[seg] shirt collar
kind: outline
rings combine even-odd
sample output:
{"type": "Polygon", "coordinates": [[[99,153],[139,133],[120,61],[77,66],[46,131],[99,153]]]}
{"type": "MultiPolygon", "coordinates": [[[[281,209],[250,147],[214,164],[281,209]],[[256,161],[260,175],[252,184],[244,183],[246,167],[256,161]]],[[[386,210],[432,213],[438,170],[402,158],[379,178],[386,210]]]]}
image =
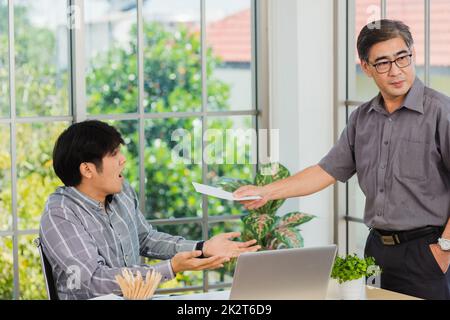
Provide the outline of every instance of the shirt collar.
{"type": "MultiPolygon", "coordinates": [[[[424,113],[423,105],[424,99],[424,89],[425,87],[423,83],[417,76],[414,82],[407,94],[403,103],[402,107],[418,112],[422,114],[424,113]]],[[[380,112],[386,112],[383,103],[383,98],[380,92],[372,101],[369,108],[368,113],[373,110],[380,112]]]]}
{"type": "MultiPolygon", "coordinates": [[[[97,200],[93,199],[87,195],[81,192],[77,189],[74,187],[69,187],[68,190],[75,198],[81,201],[86,205],[91,208],[97,211],[101,211],[105,209],[103,203],[97,200]]],[[[106,204],[108,205],[113,199],[114,195],[108,195],[106,198],[106,204]]]]}

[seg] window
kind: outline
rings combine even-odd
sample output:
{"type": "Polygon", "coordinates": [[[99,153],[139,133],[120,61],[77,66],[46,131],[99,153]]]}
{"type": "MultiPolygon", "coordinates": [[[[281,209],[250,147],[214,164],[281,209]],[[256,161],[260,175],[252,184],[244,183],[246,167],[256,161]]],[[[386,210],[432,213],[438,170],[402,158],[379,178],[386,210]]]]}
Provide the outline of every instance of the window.
{"type": "MultiPolygon", "coordinates": [[[[351,112],[358,106],[374,97],[379,92],[372,80],[365,76],[361,71],[356,51],[356,39],[362,27],[369,22],[380,17],[404,21],[410,27],[415,43],[417,76],[427,85],[446,94],[450,94],[450,62],[449,58],[450,49],[449,45],[450,31],[446,18],[450,10],[450,0],[416,0],[412,1],[394,0],[352,0],[347,2],[347,70],[346,81],[347,85],[345,99],[346,117],[338,123],[341,128],[351,112]]],[[[365,197],[358,185],[357,178],[353,177],[345,186],[345,191],[339,201],[344,202],[345,220],[346,252],[357,252],[361,253],[364,247],[361,241],[365,233],[363,222],[365,197]]]]}
{"type": "Polygon", "coordinates": [[[429,39],[430,45],[430,64],[429,68],[430,76],[430,81],[429,83],[431,87],[447,95],[450,95],[450,47],[449,43],[450,35],[450,27],[446,19],[450,13],[450,0],[434,0],[430,2],[430,17],[429,21],[430,25],[430,35],[429,39]]]}
{"type": "MultiPolygon", "coordinates": [[[[202,197],[191,186],[192,181],[214,183],[220,175],[251,179],[256,166],[248,162],[232,165],[225,161],[206,162],[202,156],[208,145],[218,138],[208,136],[208,129],[215,129],[224,134],[221,147],[215,150],[215,159],[225,158],[229,148],[234,149],[233,137],[224,137],[227,129],[256,129],[259,117],[256,72],[256,37],[258,0],[217,1],[213,0],[147,0],[125,1],[101,0],[44,1],[17,0],[10,7],[7,0],[0,0],[0,271],[0,299],[46,299],[45,287],[37,250],[31,241],[38,236],[39,221],[46,199],[61,183],[54,173],[52,165],[52,149],[59,134],[73,122],[88,119],[98,119],[114,125],[122,134],[126,143],[123,151],[127,158],[125,175],[138,194],[141,210],[152,225],[159,230],[193,239],[203,239],[221,232],[240,229],[241,206],[228,202],[202,197]],[[190,161],[173,162],[172,153],[177,143],[173,133],[182,128],[191,138],[190,161]],[[71,25],[66,19],[68,11],[71,15],[71,25]],[[11,40],[11,52],[7,47],[11,40]]],[[[231,284],[228,270],[217,270],[213,272],[185,272],[163,286],[162,291],[195,291],[222,288],[231,284]]],[[[248,158],[250,151],[237,149],[248,158]]]]}
{"type": "Polygon", "coordinates": [[[18,0],[12,5],[0,0],[1,31],[0,84],[2,95],[0,102],[0,166],[1,184],[0,197],[0,269],[4,270],[0,279],[1,299],[18,298],[22,299],[45,298],[45,287],[37,250],[31,242],[38,234],[39,220],[46,198],[60,183],[53,171],[51,157],[54,142],[58,135],[72,120],[69,108],[69,57],[68,34],[65,19],[67,5],[63,2],[44,1],[39,3],[28,0],[18,0]]]}

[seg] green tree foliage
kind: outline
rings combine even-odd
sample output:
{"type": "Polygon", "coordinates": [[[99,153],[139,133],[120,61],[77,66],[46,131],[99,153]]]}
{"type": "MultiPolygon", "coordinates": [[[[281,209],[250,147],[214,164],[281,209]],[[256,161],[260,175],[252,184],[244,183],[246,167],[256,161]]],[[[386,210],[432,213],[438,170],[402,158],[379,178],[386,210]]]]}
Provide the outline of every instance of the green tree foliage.
{"type": "MultiPolygon", "coordinates": [[[[24,8],[16,5],[15,10],[16,28],[15,32],[16,96],[17,113],[21,116],[46,115],[59,115],[67,111],[68,101],[67,72],[57,71],[51,63],[56,58],[50,53],[55,52],[56,41],[52,32],[48,29],[32,27],[24,8]]],[[[53,172],[51,160],[51,153],[55,139],[67,124],[66,122],[42,124],[16,124],[17,182],[17,208],[19,230],[37,229],[44,202],[48,195],[61,183],[53,172]]],[[[46,297],[44,283],[40,268],[38,252],[31,242],[34,236],[20,236],[18,240],[20,290],[22,299],[41,299],[46,297]]],[[[1,128],[0,146],[0,228],[9,230],[12,226],[11,189],[10,177],[11,169],[11,156],[9,150],[9,127],[1,128]]],[[[13,295],[13,268],[12,237],[0,238],[0,295],[0,299],[11,299],[13,295]]],[[[8,38],[6,33],[0,33],[0,78],[3,96],[0,101],[4,110],[9,109],[9,94],[7,82],[9,69],[8,48],[8,38]]],[[[0,7],[1,30],[8,30],[7,7],[0,7]]]]}

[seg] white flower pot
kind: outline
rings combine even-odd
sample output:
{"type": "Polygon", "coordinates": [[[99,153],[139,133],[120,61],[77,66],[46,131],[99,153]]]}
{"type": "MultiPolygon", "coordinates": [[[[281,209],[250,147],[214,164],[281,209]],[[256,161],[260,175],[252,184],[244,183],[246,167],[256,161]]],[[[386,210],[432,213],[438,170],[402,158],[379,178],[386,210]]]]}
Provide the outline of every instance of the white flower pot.
{"type": "Polygon", "coordinates": [[[363,277],[358,279],[344,282],[339,285],[340,297],[344,300],[360,300],[364,297],[365,283],[365,277],[363,277]]]}

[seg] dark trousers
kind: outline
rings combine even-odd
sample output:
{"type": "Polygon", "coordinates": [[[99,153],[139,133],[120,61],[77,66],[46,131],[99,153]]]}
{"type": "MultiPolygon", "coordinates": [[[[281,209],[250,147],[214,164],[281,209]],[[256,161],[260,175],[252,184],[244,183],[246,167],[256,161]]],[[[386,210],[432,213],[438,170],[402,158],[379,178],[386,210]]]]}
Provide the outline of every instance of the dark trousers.
{"type": "Polygon", "coordinates": [[[378,235],[372,229],[368,237],[365,248],[365,255],[374,257],[377,264],[382,268],[381,279],[381,288],[425,299],[442,300],[450,300],[450,276],[448,271],[444,274],[434,257],[428,245],[436,243],[440,235],[439,231],[417,239],[395,245],[384,245],[378,235]]]}

